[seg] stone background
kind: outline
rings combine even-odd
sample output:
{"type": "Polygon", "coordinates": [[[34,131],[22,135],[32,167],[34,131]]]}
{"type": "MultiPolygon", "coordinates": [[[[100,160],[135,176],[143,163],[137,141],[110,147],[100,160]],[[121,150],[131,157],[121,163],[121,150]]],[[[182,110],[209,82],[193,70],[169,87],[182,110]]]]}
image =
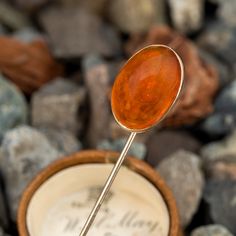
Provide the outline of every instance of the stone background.
{"type": "Polygon", "coordinates": [[[110,95],[113,82],[122,65],[135,51],[149,44],[167,44],[176,50],[184,62],[185,70],[184,86],[179,100],[172,112],[159,126],[137,137],[130,150],[130,154],[144,160],[154,167],[163,177],[174,193],[180,213],[181,223],[186,236],[229,236],[236,235],[236,14],[236,0],[71,0],[0,0],[0,236],[18,236],[15,221],[19,199],[25,187],[39,171],[53,161],[67,154],[84,149],[94,149],[121,150],[128,134],[117,125],[111,113],[110,104],[110,95]]]}

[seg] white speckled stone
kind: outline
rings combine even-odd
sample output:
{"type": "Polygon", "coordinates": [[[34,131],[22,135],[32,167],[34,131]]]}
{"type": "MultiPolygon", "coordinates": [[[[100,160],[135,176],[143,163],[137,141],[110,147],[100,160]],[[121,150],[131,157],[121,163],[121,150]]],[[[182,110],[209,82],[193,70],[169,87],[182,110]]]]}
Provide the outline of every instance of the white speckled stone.
{"type": "Polygon", "coordinates": [[[15,220],[17,208],[22,193],[26,186],[39,171],[50,163],[58,158],[61,154],[51,145],[46,137],[41,133],[35,129],[27,126],[22,126],[11,130],[7,132],[4,137],[1,148],[0,157],[0,166],[5,182],[7,195],[9,203],[11,214],[12,219],[15,220]]]}
{"type": "Polygon", "coordinates": [[[203,20],[204,1],[202,0],[187,0],[189,1],[183,0],[169,0],[169,2],[171,13],[171,17],[173,22],[176,29],[184,33],[192,32],[198,30],[202,26],[203,20]]]}
{"type": "Polygon", "coordinates": [[[224,226],[220,225],[208,225],[206,226],[202,226],[197,228],[192,232],[190,236],[233,236],[224,226]]]}
{"type": "Polygon", "coordinates": [[[22,93],[17,89],[15,85],[8,81],[0,74],[0,140],[7,131],[19,125],[26,123],[28,114],[28,108],[24,97],[22,93]]]}

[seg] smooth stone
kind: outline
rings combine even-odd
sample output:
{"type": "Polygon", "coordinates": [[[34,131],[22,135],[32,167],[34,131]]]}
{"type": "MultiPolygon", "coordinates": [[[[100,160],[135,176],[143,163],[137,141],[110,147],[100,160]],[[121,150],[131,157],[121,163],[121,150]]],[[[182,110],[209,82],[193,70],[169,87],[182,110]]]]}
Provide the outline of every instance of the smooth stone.
{"type": "Polygon", "coordinates": [[[5,183],[8,202],[10,208],[10,212],[12,220],[15,221],[16,219],[16,214],[20,198],[26,186],[39,171],[49,164],[53,161],[59,158],[61,155],[49,142],[47,138],[41,133],[35,129],[27,126],[22,126],[11,130],[6,133],[3,140],[1,148],[0,159],[0,168],[3,174],[4,179],[5,183]]]}
{"type": "Polygon", "coordinates": [[[226,86],[227,84],[231,82],[233,78],[232,77],[230,73],[232,73],[230,68],[228,64],[224,62],[211,53],[210,53],[205,50],[203,50],[199,49],[199,53],[201,58],[209,64],[213,65],[214,67],[218,69],[219,75],[219,80],[221,89],[222,88],[226,86]]]}
{"type": "Polygon", "coordinates": [[[34,41],[30,43],[26,43],[16,39],[14,37],[4,36],[6,37],[1,36],[0,39],[1,48],[0,55],[0,69],[5,76],[19,87],[22,91],[28,95],[30,95],[37,90],[43,85],[59,76],[63,74],[64,67],[53,58],[47,44],[45,40],[39,39],[34,41]]]}
{"type": "Polygon", "coordinates": [[[9,4],[8,5],[7,1],[0,1],[0,22],[7,26],[8,27],[14,30],[17,30],[30,25],[30,22],[24,14],[20,11],[14,8],[9,4]]]}
{"type": "Polygon", "coordinates": [[[81,105],[85,97],[85,89],[79,86],[73,82],[68,79],[58,78],[47,84],[33,94],[31,103],[32,111],[31,109],[32,124],[34,127],[43,128],[50,128],[60,130],[66,130],[76,135],[81,128],[81,124],[78,112],[81,105]]]}
{"type": "Polygon", "coordinates": [[[235,222],[236,216],[236,181],[224,180],[226,181],[211,181],[207,183],[206,188],[204,194],[204,199],[209,206],[209,214],[214,223],[223,225],[224,226],[229,229],[232,233],[234,236],[236,233],[236,226],[235,222]]]}
{"type": "Polygon", "coordinates": [[[206,172],[206,176],[209,178],[219,180],[230,180],[228,179],[235,180],[236,182],[236,155],[232,156],[224,156],[222,159],[215,161],[205,163],[205,164],[204,168],[206,172]]]}
{"type": "Polygon", "coordinates": [[[236,127],[235,114],[213,113],[213,114],[206,118],[200,126],[200,130],[201,129],[207,134],[211,137],[216,137],[228,134],[236,127]]]}
{"type": "Polygon", "coordinates": [[[217,16],[229,26],[231,27],[235,27],[236,25],[236,14],[235,16],[236,8],[236,1],[234,0],[209,0],[213,3],[216,3],[218,5],[217,12],[217,16]]]}
{"type": "Polygon", "coordinates": [[[204,146],[203,147],[200,152],[202,157],[205,162],[209,162],[221,160],[228,157],[232,157],[235,156],[235,161],[236,159],[236,129],[233,133],[224,139],[220,141],[212,142],[204,146]]]}
{"type": "Polygon", "coordinates": [[[234,131],[231,135],[220,141],[210,143],[204,146],[201,151],[201,155],[203,159],[204,163],[204,168],[206,172],[207,177],[213,179],[221,180],[222,179],[232,179],[236,180],[236,131],[234,131]]]}
{"type": "MultiPolygon", "coordinates": [[[[122,151],[125,145],[126,141],[126,139],[125,139],[121,138],[123,139],[118,139],[113,141],[105,140],[104,140],[97,145],[97,149],[107,150],[111,150],[115,151],[120,152],[122,151]]],[[[143,160],[145,157],[147,151],[146,147],[143,143],[134,141],[131,146],[128,152],[128,155],[133,156],[141,160],[143,160]]]]}
{"type": "Polygon", "coordinates": [[[43,35],[38,32],[35,28],[29,27],[25,27],[27,28],[23,28],[17,31],[13,34],[13,37],[22,42],[26,43],[30,43],[36,40],[38,40],[43,39],[43,35]]]}
{"type": "MultiPolygon", "coordinates": [[[[154,0],[114,0],[109,2],[108,11],[109,13],[109,17],[114,24],[122,31],[128,33],[141,33],[146,32],[155,21],[156,19],[156,15],[161,12],[156,6],[154,0]]],[[[164,1],[158,0],[162,3],[164,1]]]]}
{"type": "Polygon", "coordinates": [[[205,50],[216,55],[222,60],[232,66],[233,65],[235,64],[236,58],[235,52],[236,48],[236,27],[232,28],[225,24],[224,22],[220,21],[210,21],[210,22],[206,24],[206,26],[204,30],[200,35],[197,40],[198,45],[204,49],[205,50]]]}
{"type": "Polygon", "coordinates": [[[193,32],[198,30],[202,27],[204,15],[204,0],[190,0],[186,1],[178,0],[168,0],[170,8],[171,16],[171,18],[176,29],[181,32],[184,33],[188,33],[193,32]]]}
{"type": "Polygon", "coordinates": [[[65,154],[63,155],[68,155],[72,153],[76,152],[82,149],[82,145],[79,141],[74,134],[66,130],[59,130],[55,129],[41,128],[43,129],[39,129],[48,139],[51,145],[59,151],[59,152],[65,154]]]}
{"type": "Polygon", "coordinates": [[[118,33],[109,25],[103,22],[98,16],[88,12],[82,9],[76,8],[51,8],[53,9],[48,9],[40,14],[40,20],[43,26],[48,34],[51,45],[55,56],[61,58],[68,58],[68,59],[82,56],[91,53],[96,53],[100,54],[104,56],[111,57],[120,54],[120,50],[121,46],[120,39],[118,33]]]}
{"type": "Polygon", "coordinates": [[[9,81],[7,81],[0,73],[0,140],[1,140],[3,136],[8,130],[13,128],[19,125],[23,124],[27,122],[28,114],[28,109],[26,101],[22,93],[15,87],[16,86],[9,81]]]}
{"type": "Polygon", "coordinates": [[[233,234],[229,232],[229,230],[223,226],[221,225],[217,225],[211,224],[213,225],[208,225],[199,227],[195,229],[191,232],[190,236],[233,236],[233,234]]]}
{"type": "Polygon", "coordinates": [[[228,156],[236,156],[236,131],[234,131],[231,135],[220,141],[212,142],[204,146],[203,147],[201,150],[201,156],[203,157],[204,161],[216,161],[228,156]]]}
{"type": "Polygon", "coordinates": [[[215,113],[207,117],[202,123],[200,127],[203,131],[211,137],[219,136],[228,134],[229,133],[236,127],[236,118],[235,116],[236,114],[225,114],[215,113]]]}
{"type": "Polygon", "coordinates": [[[83,58],[82,64],[85,83],[88,91],[90,109],[89,120],[87,135],[87,142],[90,147],[95,147],[101,140],[109,137],[109,128],[108,126],[110,118],[110,106],[108,98],[109,94],[108,94],[110,86],[109,84],[110,78],[107,64],[104,62],[100,56],[95,54],[91,54],[83,58]]]}
{"type": "Polygon", "coordinates": [[[229,84],[220,92],[216,98],[214,109],[215,107],[214,113],[207,118],[201,125],[201,129],[211,136],[224,135],[230,133],[236,126],[236,113],[235,109],[236,105],[236,80],[234,81],[233,81],[229,84]]]}
{"type": "Polygon", "coordinates": [[[197,140],[189,133],[184,131],[170,130],[165,130],[161,131],[157,131],[157,133],[153,133],[147,140],[146,143],[148,152],[147,155],[147,162],[153,166],[155,166],[162,160],[166,157],[172,154],[181,149],[195,153],[197,153],[200,149],[201,145],[198,140],[197,140]]]}
{"type": "Polygon", "coordinates": [[[167,157],[158,165],[156,169],[164,179],[172,191],[176,200],[178,209],[179,209],[181,225],[185,227],[190,223],[193,217],[197,210],[202,196],[204,184],[204,179],[203,174],[201,168],[201,162],[199,157],[193,153],[184,150],[180,150],[171,155],[167,157]]]}
{"type": "Polygon", "coordinates": [[[218,111],[226,112],[230,112],[233,106],[236,102],[236,80],[234,81],[232,81],[228,86],[223,89],[217,97],[215,103],[215,110],[218,111]]]}

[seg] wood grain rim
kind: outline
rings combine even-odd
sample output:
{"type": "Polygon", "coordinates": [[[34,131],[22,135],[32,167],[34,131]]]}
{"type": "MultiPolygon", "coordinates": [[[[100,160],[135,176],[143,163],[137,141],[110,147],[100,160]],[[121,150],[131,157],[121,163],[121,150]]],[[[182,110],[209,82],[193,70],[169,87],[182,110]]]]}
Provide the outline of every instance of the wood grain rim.
{"type": "MultiPolygon", "coordinates": [[[[119,154],[119,153],[108,151],[86,150],[88,151],[82,151],[72,154],[61,159],[55,161],[47,167],[40,172],[31,182],[26,188],[21,198],[18,210],[17,219],[17,223],[19,234],[21,236],[30,236],[30,235],[27,229],[26,220],[27,209],[30,201],[35,192],[45,181],[58,172],[64,169],[77,165],[92,163],[115,163],[119,154]]],[[[135,172],[138,173],[144,177],[156,187],[160,192],[164,199],[169,211],[170,217],[170,229],[169,236],[176,236],[180,235],[180,230],[179,217],[177,209],[175,200],[170,190],[164,181],[158,173],[151,167],[146,163],[140,160],[131,157],[127,157],[125,161],[124,165],[135,172]]]]}

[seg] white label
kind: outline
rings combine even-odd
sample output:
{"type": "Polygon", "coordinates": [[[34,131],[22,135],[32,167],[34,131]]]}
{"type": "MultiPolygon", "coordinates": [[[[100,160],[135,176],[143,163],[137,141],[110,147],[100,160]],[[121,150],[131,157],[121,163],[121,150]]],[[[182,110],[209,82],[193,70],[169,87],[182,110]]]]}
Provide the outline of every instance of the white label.
{"type": "MultiPolygon", "coordinates": [[[[158,213],[154,210],[156,209],[148,200],[135,195],[131,192],[123,191],[117,191],[113,190],[108,196],[102,206],[87,236],[167,236],[163,232],[162,226],[157,218],[158,213]]],[[[42,230],[42,236],[74,236],[79,234],[98,196],[101,191],[101,187],[91,187],[82,190],[77,193],[67,196],[55,203],[53,207],[49,210],[47,215],[44,220],[42,230]]]]}

